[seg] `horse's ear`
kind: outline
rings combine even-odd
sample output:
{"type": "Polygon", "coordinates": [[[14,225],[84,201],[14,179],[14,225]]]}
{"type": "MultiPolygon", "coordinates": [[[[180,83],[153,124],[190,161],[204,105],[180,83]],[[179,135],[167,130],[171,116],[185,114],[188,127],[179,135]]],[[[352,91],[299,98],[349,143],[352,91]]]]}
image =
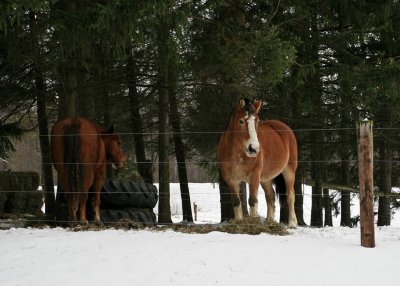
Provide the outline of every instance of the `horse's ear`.
{"type": "Polygon", "coordinates": [[[260,100],[258,100],[254,102],[254,109],[255,113],[258,113],[262,105],[262,101],[260,100]]]}
{"type": "Polygon", "coordinates": [[[109,134],[113,134],[115,130],[114,131],[114,126],[111,126],[108,131],[109,134]]]}
{"type": "Polygon", "coordinates": [[[245,107],[246,103],[244,99],[243,98],[239,100],[238,105],[237,107],[240,108],[240,109],[245,107]]]}

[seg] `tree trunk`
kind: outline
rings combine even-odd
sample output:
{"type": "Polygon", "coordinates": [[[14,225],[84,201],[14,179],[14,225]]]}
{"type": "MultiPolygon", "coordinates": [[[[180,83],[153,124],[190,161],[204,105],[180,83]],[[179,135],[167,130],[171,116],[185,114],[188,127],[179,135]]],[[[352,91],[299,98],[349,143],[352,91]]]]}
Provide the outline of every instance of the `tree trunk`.
{"type": "MultiPolygon", "coordinates": [[[[59,91],[58,116],[58,120],[65,119],[63,118],[77,116],[77,101],[78,93],[77,67],[76,56],[77,44],[76,40],[71,40],[68,36],[68,32],[60,31],[62,33],[63,39],[60,43],[61,47],[64,49],[65,57],[58,67],[58,72],[61,79],[61,85],[62,89],[59,91]]],[[[66,201],[62,189],[58,183],[55,208],[56,210],[56,220],[60,222],[68,220],[65,212],[66,206],[66,201]]],[[[52,10],[63,13],[72,13],[76,12],[76,2],[63,0],[56,3],[57,8],[52,10]]]]}
{"type": "Polygon", "coordinates": [[[76,106],[77,92],[78,82],[77,84],[76,65],[76,59],[71,57],[68,64],[66,74],[66,107],[66,112],[67,116],[77,116],[76,106]]]}
{"type": "Polygon", "coordinates": [[[243,217],[249,216],[247,200],[247,186],[246,182],[241,182],[240,185],[240,191],[239,195],[241,200],[242,211],[243,213],[243,217]]]}
{"type": "Polygon", "coordinates": [[[278,191],[278,185],[283,186],[285,186],[285,182],[283,176],[277,176],[279,177],[275,178],[276,182],[276,189],[279,194],[280,214],[280,220],[279,218],[280,223],[287,224],[288,224],[289,220],[289,208],[288,206],[286,192],[282,192],[278,191]],[[280,184],[279,182],[278,184],[277,180],[281,180],[280,184]]]}
{"type": "MultiPolygon", "coordinates": [[[[220,9],[217,14],[215,20],[225,22],[223,25],[230,23],[229,25],[235,29],[236,33],[226,33],[222,32],[224,41],[221,41],[221,48],[229,52],[233,52],[232,47],[230,43],[235,41],[240,32],[244,30],[246,26],[245,7],[245,1],[241,0],[229,0],[227,3],[226,9],[220,9]]],[[[219,69],[217,80],[219,86],[221,87],[219,96],[229,99],[230,102],[235,102],[245,95],[237,83],[240,82],[245,82],[245,75],[238,76],[233,70],[223,69],[219,69]]],[[[232,203],[232,197],[229,189],[220,174],[220,192],[221,214],[221,221],[226,221],[234,218],[232,203]]],[[[241,201],[243,216],[248,215],[246,182],[240,182],[240,192],[239,194],[241,201]]],[[[240,51],[236,51],[238,57],[242,56],[240,51]]]]}
{"type": "Polygon", "coordinates": [[[60,101],[58,105],[58,119],[60,120],[67,117],[72,117],[77,116],[77,103],[76,105],[77,97],[77,90],[78,84],[76,70],[76,60],[73,55],[68,55],[66,61],[63,67],[61,67],[61,71],[63,79],[63,89],[60,93],[60,101]]]}
{"type": "Polygon", "coordinates": [[[219,186],[220,196],[221,216],[221,222],[225,222],[234,219],[234,214],[230,190],[223,178],[220,172],[219,173],[219,186]]]}
{"type": "Polygon", "coordinates": [[[312,131],[311,137],[313,147],[311,148],[312,152],[311,157],[312,162],[311,165],[311,175],[316,184],[312,188],[312,196],[311,219],[310,226],[321,227],[323,226],[323,205],[322,196],[323,190],[321,185],[323,178],[322,170],[324,167],[323,162],[322,145],[321,139],[323,136],[320,132],[312,131]]]}
{"type": "MultiPolygon", "coordinates": [[[[339,154],[341,161],[341,166],[339,174],[340,176],[339,181],[342,185],[349,186],[351,185],[350,169],[351,149],[347,146],[353,146],[351,140],[352,140],[348,129],[350,127],[354,127],[355,115],[352,111],[353,102],[353,98],[351,70],[348,66],[354,63],[349,62],[348,54],[343,54],[342,47],[338,47],[337,55],[339,64],[341,67],[338,74],[340,98],[340,106],[341,110],[340,115],[340,127],[343,129],[339,132],[340,144],[339,154]]],[[[340,226],[352,227],[351,218],[351,196],[349,192],[345,192],[341,191],[341,217],[340,226]]],[[[338,14],[338,20],[339,28],[344,35],[347,29],[346,25],[347,19],[346,15],[347,11],[339,9],[338,14]]]]}
{"type": "MultiPolygon", "coordinates": [[[[77,114],[91,120],[95,120],[95,94],[94,90],[92,86],[92,80],[93,76],[88,69],[83,66],[84,65],[79,64],[78,71],[78,84],[79,88],[78,92],[79,96],[78,99],[77,114]]],[[[80,57],[79,62],[87,61],[89,60],[80,57]]]]}
{"type": "Polygon", "coordinates": [[[51,161],[49,137],[48,123],[46,109],[46,97],[43,78],[39,74],[35,76],[35,81],[37,96],[37,110],[39,130],[40,145],[42,161],[42,173],[44,181],[43,180],[44,186],[43,184],[45,195],[45,212],[46,216],[50,217],[54,217],[55,213],[55,201],[54,188],[52,168],[51,161]]]}
{"type": "Polygon", "coordinates": [[[311,216],[311,220],[310,225],[312,226],[321,227],[323,226],[322,211],[322,189],[320,185],[320,180],[316,179],[316,187],[312,187],[312,201],[311,216]]]}
{"type": "MultiPolygon", "coordinates": [[[[351,155],[349,148],[346,146],[349,146],[351,142],[349,131],[350,130],[346,129],[351,121],[350,117],[351,111],[351,91],[347,83],[348,82],[343,81],[342,86],[341,98],[342,104],[342,110],[341,125],[342,129],[339,134],[341,142],[341,146],[339,152],[341,160],[340,180],[339,180],[342,185],[349,186],[351,185],[350,170],[350,161],[351,155]]],[[[341,191],[341,217],[340,226],[352,227],[351,218],[351,195],[349,192],[345,192],[341,191]]]]}
{"type": "MultiPolygon", "coordinates": [[[[313,122],[313,128],[322,128],[324,123],[316,119],[323,118],[322,101],[322,87],[318,62],[319,62],[318,46],[319,44],[318,16],[318,3],[315,3],[310,16],[310,37],[308,45],[310,52],[308,60],[310,64],[314,64],[315,71],[310,75],[307,84],[307,91],[309,94],[311,102],[311,118],[316,120],[313,122]]],[[[315,180],[316,184],[312,189],[312,200],[311,221],[310,225],[321,227],[323,226],[322,203],[322,190],[321,183],[323,179],[323,170],[324,168],[323,157],[324,149],[323,151],[324,133],[321,131],[313,130],[311,133],[311,158],[312,162],[311,166],[312,178],[315,180]]]]}
{"type": "MultiPolygon", "coordinates": [[[[301,151],[301,146],[303,145],[304,137],[302,132],[295,132],[298,148],[298,166],[296,172],[295,182],[294,186],[295,192],[295,211],[299,227],[300,226],[305,226],[303,208],[303,198],[302,185],[304,176],[305,168],[305,164],[300,161],[303,155],[301,151]]],[[[300,100],[297,92],[291,92],[288,102],[291,106],[292,119],[289,123],[291,127],[296,130],[302,127],[299,123],[302,117],[300,100]]],[[[297,66],[294,66],[293,71],[294,74],[298,74],[299,70],[297,66]]]]}
{"type": "MultiPolygon", "coordinates": [[[[379,191],[390,195],[391,191],[392,183],[391,176],[392,178],[392,151],[389,143],[388,143],[383,140],[382,139],[381,144],[379,151],[381,160],[380,165],[380,171],[379,169],[380,175],[376,177],[378,177],[378,184],[379,191]]],[[[386,226],[390,225],[391,221],[391,198],[384,196],[379,198],[378,214],[378,218],[377,225],[380,226],[386,226]]]]}
{"type": "Polygon", "coordinates": [[[303,205],[303,201],[302,182],[304,174],[304,165],[300,164],[299,163],[298,168],[296,174],[296,178],[294,187],[295,189],[295,211],[299,227],[300,226],[305,226],[306,224],[304,220],[303,205]]]}
{"type": "Polygon", "coordinates": [[[325,218],[324,222],[324,226],[333,226],[332,217],[332,212],[331,199],[329,193],[329,189],[323,189],[324,201],[324,207],[325,211],[324,218],[325,218]]]}
{"type": "Polygon", "coordinates": [[[180,115],[178,109],[178,105],[176,93],[176,76],[175,63],[170,59],[169,72],[169,82],[170,114],[175,150],[180,185],[182,205],[183,221],[188,222],[193,222],[193,219],[191,205],[187,172],[186,166],[186,162],[184,146],[181,135],[181,130],[180,115]]]}
{"type": "MultiPolygon", "coordinates": [[[[67,43],[67,39],[60,44],[65,47],[65,51],[66,56],[64,61],[60,67],[60,75],[62,79],[63,87],[60,96],[59,111],[58,118],[61,119],[72,116],[77,116],[77,96],[78,98],[77,90],[78,86],[77,69],[77,44],[75,39],[71,43],[67,43]]],[[[57,3],[62,11],[64,11],[67,13],[73,13],[77,10],[75,1],[68,1],[64,0],[57,3]]]]}
{"type": "Polygon", "coordinates": [[[324,197],[323,201],[323,193],[322,182],[326,181],[326,166],[324,160],[324,136],[325,136],[323,132],[312,131],[311,138],[312,142],[311,155],[312,164],[311,162],[311,175],[315,182],[315,186],[312,187],[312,200],[311,219],[310,226],[323,227],[323,207],[325,207],[325,212],[328,217],[328,220],[332,220],[331,216],[330,199],[329,195],[324,197]]]}
{"type": "MultiPolygon", "coordinates": [[[[102,95],[103,95],[103,126],[107,128],[111,126],[111,119],[110,100],[109,94],[107,88],[105,88],[102,95]]],[[[111,179],[113,176],[112,161],[111,163],[108,159],[107,161],[106,168],[106,177],[111,179]]]]}
{"type": "Polygon", "coordinates": [[[160,19],[157,33],[158,39],[158,63],[159,67],[158,74],[159,109],[159,141],[158,145],[159,165],[159,210],[158,223],[172,223],[171,216],[170,202],[169,173],[169,133],[168,124],[169,111],[168,76],[169,50],[168,46],[169,32],[167,25],[163,19],[160,19]]]}
{"type": "Polygon", "coordinates": [[[37,110],[39,133],[40,148],[41,152],[42,166],[43,188],[45,195],[45,214],[50,219],[54,218],[55,214],[55,201],[53,177],[51,161],[48,124],[46,108],[46,88],[44,83],[43,74],[41,70],[42,63],[38,37],[36,29],[35,14],[30,12],[32,38],[34,50],[34,67],[33,74],[34,72],[37,106],[37,110]]]}
{"type": "MultiPolygon", "coordinates": [[[[348,186],[350,185],[350,162],[349,164],[350,155],[348,149],[343,147],[340,149],[341,165],[340,180],[341,184],[348,186]]],[[[350,193],[341,191],[341,218],[340,225],[350,227],[352,226],[351,221],[350,201],[351,201],[350,193]]],[[[348,130],[341,131],[341,140],[343,143],[343,145],[348,143],[350,139],[348,130]]]]}
{"type": "Polygon", "coordinates": [[[146,159],[145,150],[144,140],[143,135],[143,128],[142,119],[140,113],[140,96],[137,90],[137,82],[136,65],[135,56],[133,55],[131,50],[128,50],[127,69],[127,74],[129,94],[130,105],[131,121],[131,127],[134,134],[134,141],[136,161],[137,168],[139,175],[143,178],[146,183],[153,183],[152,166],[150,161],[146,159]]]}

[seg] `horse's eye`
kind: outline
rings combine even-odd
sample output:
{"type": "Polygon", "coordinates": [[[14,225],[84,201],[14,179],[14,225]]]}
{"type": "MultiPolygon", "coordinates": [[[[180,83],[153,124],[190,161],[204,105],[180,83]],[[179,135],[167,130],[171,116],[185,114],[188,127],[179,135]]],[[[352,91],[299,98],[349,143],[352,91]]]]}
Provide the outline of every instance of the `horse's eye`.
{"type": "Polygon", "coordinates": [[[239,122],[240,125],[244,125],[244,120],[242,119],[240,119],[239,122]]]}

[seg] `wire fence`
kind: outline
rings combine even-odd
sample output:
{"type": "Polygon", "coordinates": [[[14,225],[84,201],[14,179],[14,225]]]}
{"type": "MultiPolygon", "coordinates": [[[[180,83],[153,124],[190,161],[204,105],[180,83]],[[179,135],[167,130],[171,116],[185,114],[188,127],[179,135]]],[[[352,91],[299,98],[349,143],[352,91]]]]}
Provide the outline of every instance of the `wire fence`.
{"type": "MultiPolygon", "coordinates": [[[[196,202],[200,208],[200,212],[205,211],[205,206],[212,207],[213,210],[218,212],[221,205],[220,198],[219,196],[232,194],[228,192],[214,190],[212,192],[204,190],[195,194],[195,197],[191,197],[191,202],[196,202]],[[210,200],[209,197],[215,197],[214,200],[210,200]]],[[[166,164],[177,165],[181,164],[192,165],[206,164],[213,165],[217,165],[218,163],[229,164],[237,164],[233,161],[218,162],[217,160],[199,160],[173,161],[161,162],[154,160],[151,161],[130,161],[129,163],[134,165],[137,164],[166,164]]],[[[320,160],[299,160],[296,162],[309,164],[314,163],[320,163],[337,164],[345,162],[355,164],[359,161],[355,159],[349,159],[345,160],[341,159],[330,159],[320,160]]],[[[294,133],[301,132],[311,132],[322,131],[327,132],[352,131],[356,132],[357,128],[324,128],[302,129],[294,129],[294,133]]],[[[179,211],[182,203],[185,199],[177,198],[176,195],[168,194],[171,199],[171,207],[172,215],[181,215],[179,211]],[[180,201],[180,205],[172,202],[176,201],[180,201]]],[[[125,133],[120,133],[116,135],[123,136],[141,135],[148,136],[146,135],[156,136],[164,134],[168,134],[170,135],[177,134],[177,132],[169,132],[165,133],[153,132],[143,132],[139,133],[135,132],[129,132],[125,133]]],[[[326,194],[318,194],[310,192],[306,193],[303,191],[294,195],[297,197],[307,198],[310,202],[313,197],[326,197],[326,194]]],[[[192,131],[183,131],[178,134],[221,134],[223,131],[200,131],[196,132],[192,131]]],[[[22,192],[30,193],[32,190],[9,190],[2,187],[0,193],[7,194],[22,192]]],[[[395,159],[389,160],[374,159],[374,163],[400,163],[400,160],[395,159]]],[[[375,127],[374,130],[381,131],[400,131],[400,128],[391,128],[375,127]]],[[[262,212],[266,213],[266,203],[260,203],[264,200],[259,199],[259,207],[262,212]]],[[[34,220],[27,220],[28,221],[33,222],[50,223],[55,221],[46,219],[34,220]]],[[[304,203],[303,206],[303,211],[306,212],[311,213],[311,205],[304,203]]],[[[387,197],[394,198],[398,198],[399,194],[397,193],[392,193],[390,194],[386,194],[387,197]]],[[[337,191],[331,191],[331,197],[336,197],[341,192],[337,191]]],[[[81,134],[79,135],[96,136],[99,134],[81,134]]],[[[43,165],[54,164],[51,162],[44,162],[43,165]]],[[[98,163],[78,163],[81,164],[90,165],[98,163]]],[[[159,192],[159,197],[163,198],[164,194],[159,192]]],[[[61,223],[70,223],[70,221],[58,221],[61,223]]],[[[89,190],[87,193],[90,194],[95,192],[89,190]]],[[[117,191],[115,194],[122,193],[117,191]]],[[[60,137],[65,135],[56,135],[60,137]]],[[[279,161],[270,161],[273,163],[279,161]]],[[[68,163],[72,165],[77,163],[68,163]]],[[[105,163],[108,165],[113,163],[105,163]]],[[[259,193],[263,193],[262,189],[259,193]]],[[[154,210],[157,214],[157,209],[154,210]]],[[[0,137],[6,137],[1,135],[0,135],[0,137]]],[[[284,131],[288,130],[280,130],[284,131]]]]}
{"type": "MultiPolygon", "coordinates": [[[[210,224],[220,224],[220,216],[219,212],[221,204],[219,200],[220,194],[218,190],[218,184],[214,185],[207,183],[199,184],[191,184],[194,190],[191,197],[192,211],[194,214],[194,203],[198,210],[198,219],[194,222],[199,225],[210,224]]],[[[162,225],[172,225],[182,223],[182,197],[181,199],[178,183],[174,183],[173,191],[170,195],[170,213],[173,223],[162,223],[162,225]]],[[[302,187],[309,189],[300,194],[303,198],[303,203],[302,210],[304,214],[303,220],[308,224],[310,221],[310,217],[312,206],[312,202],[311,202],[313,195],[307,185],[302,187]]],[[[258,198],[258,213],[265,218],[267,211],[267,205],[262,191],[260,191],[258,198]]],[[[352,197],[352,217],[357,220],[358,214],[358,196],[354,194],[352,197]]],[[[50,224],[54,223],[54,220],[48,219],[40,219],[28,218],[22,220],[27,223],[35,223],[50,224]]],[[[340,216],[337,211],[338,210],[332,209],[333,226],[340,226],[340,216]]],[[[330,198],[337,203],[340,199],[340,192],[336,191],[330,191],[330,198]]],[[[279,204],[276,203],[276,212],[275,219],[279,222],[279,204]]],[[[105,225],[111,226],[120,224],[120,221],[110,222],[104,222],[105,225]]],[[[70,224],[74,222],[68,220],[58,220],[57,223],[64,224],[70,224]]],[[[157,205],[153,211],[158,215],[157,205]]],[[[396,223],[396,225],[391,228],[400,228],[396,223]]],[[[396,215],[396,220],[400,219],[400,216],[396,215]]],[[[378,208],[376,204],[374,208],[378,208]]]]}

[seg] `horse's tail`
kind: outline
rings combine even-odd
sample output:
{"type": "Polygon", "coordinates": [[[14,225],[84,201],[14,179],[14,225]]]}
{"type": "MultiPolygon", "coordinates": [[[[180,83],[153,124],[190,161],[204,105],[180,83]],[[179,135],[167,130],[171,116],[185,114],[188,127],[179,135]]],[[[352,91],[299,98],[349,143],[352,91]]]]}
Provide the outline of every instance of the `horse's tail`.
{"type": "Polygon", "coordinates": [[[73,123],[64,127],[64,163],[66,167],[66,174],[68,178],[69,191],[70,201],[72,204],[75,211],[77,211],[79,207],[80,195],[83,177],[83,167],[81,163],[80,144],[80,123],[73,123]]]}
{"type": "Polygon", "coordinates": [[[274,180],[276,193],[279,199],[280,207],[280,222],[287,223],[288,223],[288,208],[286,194],[286,185],[285,180],[282,174],[279,174],[274,180]]]}

